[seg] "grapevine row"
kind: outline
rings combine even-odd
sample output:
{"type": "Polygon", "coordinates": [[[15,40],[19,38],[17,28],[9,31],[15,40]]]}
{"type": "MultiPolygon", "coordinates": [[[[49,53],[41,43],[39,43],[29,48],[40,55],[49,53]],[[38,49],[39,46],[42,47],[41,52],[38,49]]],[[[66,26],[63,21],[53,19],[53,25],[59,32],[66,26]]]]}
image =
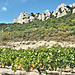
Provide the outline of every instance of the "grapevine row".
{"type": "Polygon", "coordinates": [[[60,69],[60,67],[65,68],[67,66],[71,67],[71,68],[75,67],[75,49],[73,46],[72,48],[68,47],[63,47],[65,48],[59,47],[54,47],[48,48],[42,47],[38,49],[31,49],[25,50],[23,49],[17,50],[10,48],[0,48],[0,62],[2,65],[3,66],[12,66],[12,70],[17,71],[15,70],[20,69],[22,68],[27,71],[33,71],[33,69],[39,69],[43,67],[44,69],[48,69],[49,67],[49,70],[55,70],[53,69],[57,70],[58,66],[60,69]]]}

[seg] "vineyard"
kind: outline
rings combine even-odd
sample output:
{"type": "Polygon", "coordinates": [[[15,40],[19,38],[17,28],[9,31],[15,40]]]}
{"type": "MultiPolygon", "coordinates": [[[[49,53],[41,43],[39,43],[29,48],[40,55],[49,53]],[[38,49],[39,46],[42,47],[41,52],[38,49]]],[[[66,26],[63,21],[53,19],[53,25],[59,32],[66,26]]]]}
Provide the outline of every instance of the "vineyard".
{"type": "Polygon", "coordinates": [[[45,70],[49,69],[50,71],[57,70],[57,68],[62,68],[60,67],[65,68],[68,66],[72,68],[74,68],[75,66],[75,49],[73,46],[72,48],[68,47],[63,47],[65,48],[59,47],[54,47],[48,48],[42,47],[38,49],[36,49],[30,50],[32,49],[26,50],[22,50],[24,49],[17,50],[9,48],[0,48],[0,62],[2,66],[3,67],[8,66],[12,66],[12,67],[11,69],[15,71],[18,69],[22,69],[22,67],[25,71],[29,72],[27,71],[33,71],[33,69],[37,69],[40,73],[40,68],[43,68],[45,70]]]}

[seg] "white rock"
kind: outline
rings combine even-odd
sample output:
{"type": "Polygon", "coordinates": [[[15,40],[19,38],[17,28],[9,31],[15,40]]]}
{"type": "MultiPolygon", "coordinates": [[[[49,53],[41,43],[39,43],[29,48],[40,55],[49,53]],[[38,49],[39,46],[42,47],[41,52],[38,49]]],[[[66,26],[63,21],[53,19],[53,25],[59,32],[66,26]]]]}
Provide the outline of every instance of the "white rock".
{"type": "Polygon", "coordinates": [[[37,72],[30,72],[28,73],[26,74],[28,75],[41,75],[37,72]]]}
{"type": "Polygon", "coordinates": [[[30,15],[30,19],[29,17],[30,22],[34,21],[35,17],[31,16],[30,15]]]}
{"type": "Polygon", "coordinates": [[[44,21],[48,19],[49,17],[50,19],[50,14],[52,14],[48,11],[50,10],[47,10],[43,12],[42,17],[42,21],[44,21]]]}
{"type": "Polygon", "coordinates": [[[74,8],[72,13],[75,13],[75,9],[74,8]]]}
{"type": "Polygon", "coordinates": [[[75,7],[75,3],[73,3],[73,7],[75,7]]]}
{"type": "Polygon", "coordinates": [[[73,7],[71,4],[68,6],[73,7]]]}
{"type": "Polygon", "coordinates": [[[17,75],[27,75],[27,72],[26,71],[22,71],[18,70],[14,73],[17,75]]]}
{"type": "Polygon", "coordinates": [[[24,18],[23,23],[29,23],[29,19],[25,19],[24,18]]]}
{"type": "Polygon", "coordinates": [[[38,17],[37,18],[37,19],[42,20],[42,15],[40,13],[38,17]]]}
{"type": "Polygon", "coordinates": [[[14,19],[14,23],[19,23],[23,24],[24,23],[28,23],[28,19],[29,15],[27,13],[23,12],[21,13],[20,13],[19,17],[16,19],[14,19]]]}
{"type": "Polygon", "coordinates": [[[51,12],[50,14],[49,10],[47,10],[42,13],[46,14],[46,16],[50,17],[51,12]]]}
{"type": "Polygon", "coordinates": [[[16,19],[14,19],[14,23],[21,23],[19,24],[27,23],[31,22],[37,19],[40,20],[44,21],[48,19],[49,17],[50,19],[50,14],[52,14],[48,11],[50,10],[47,10],[42,13],[44,14],[35,13],[37,14],[31,13],[29,16],[28,14],[24,12],[20,13],[19,17],[16,19]]]}
{"type": "Polygon", "coordinates": [[[57,9],[51,14],[58,18],[63,16],[67,14],[68,11],[69,13],[70,9],[66,7],[66,5],[64,3],[60,5],[57,7],[57,9]],[[67,12],[66,12],[66,11],[67,11],[67,12]]]}
{"type": "Polygon", "coordinates": [[[42,21],[45,21],[45,17],[46,17],[43,12],[42,17],[42,21]]]}

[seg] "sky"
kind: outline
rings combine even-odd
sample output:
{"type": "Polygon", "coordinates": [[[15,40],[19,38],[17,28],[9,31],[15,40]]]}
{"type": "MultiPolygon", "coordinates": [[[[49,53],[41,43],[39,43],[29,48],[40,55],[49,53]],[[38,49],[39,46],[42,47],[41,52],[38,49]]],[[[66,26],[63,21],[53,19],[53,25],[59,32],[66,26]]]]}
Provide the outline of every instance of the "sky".
{"type": "Polygon", "coordinates": [[[42,15],[43,11],[47,10],[47,9],[51,12],[55,10],[56,10],[56,9],[58,6],[59,5],[62,3],[67,4],[65,5],[69,5],[75,3],[75,0],[0,0],[0,23],[13,23],[14,18],[17,18],[20,14],[22,12],[27,12],[29,14],[33,12],[34,13],[41,13],[42,15]]]}

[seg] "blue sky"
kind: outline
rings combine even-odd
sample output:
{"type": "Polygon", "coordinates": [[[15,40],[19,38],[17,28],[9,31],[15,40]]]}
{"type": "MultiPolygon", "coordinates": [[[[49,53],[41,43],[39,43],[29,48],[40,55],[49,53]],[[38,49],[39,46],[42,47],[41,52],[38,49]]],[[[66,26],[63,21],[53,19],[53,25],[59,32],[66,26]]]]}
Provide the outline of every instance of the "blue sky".
{"type": "Polygon", "coordinates": [[[21,12],[27,12],[29,15],[31,12],[36,13],[44,13],[42,12],[48,9],[51,13],[53,10],[56,10],[57,6],[61,4],[62,3],[66,3],[64,4],[69,5],[75,3],[75,0],[0,0],[0,23],[13,23],[14,18],[17,18],[21,12]]]}

